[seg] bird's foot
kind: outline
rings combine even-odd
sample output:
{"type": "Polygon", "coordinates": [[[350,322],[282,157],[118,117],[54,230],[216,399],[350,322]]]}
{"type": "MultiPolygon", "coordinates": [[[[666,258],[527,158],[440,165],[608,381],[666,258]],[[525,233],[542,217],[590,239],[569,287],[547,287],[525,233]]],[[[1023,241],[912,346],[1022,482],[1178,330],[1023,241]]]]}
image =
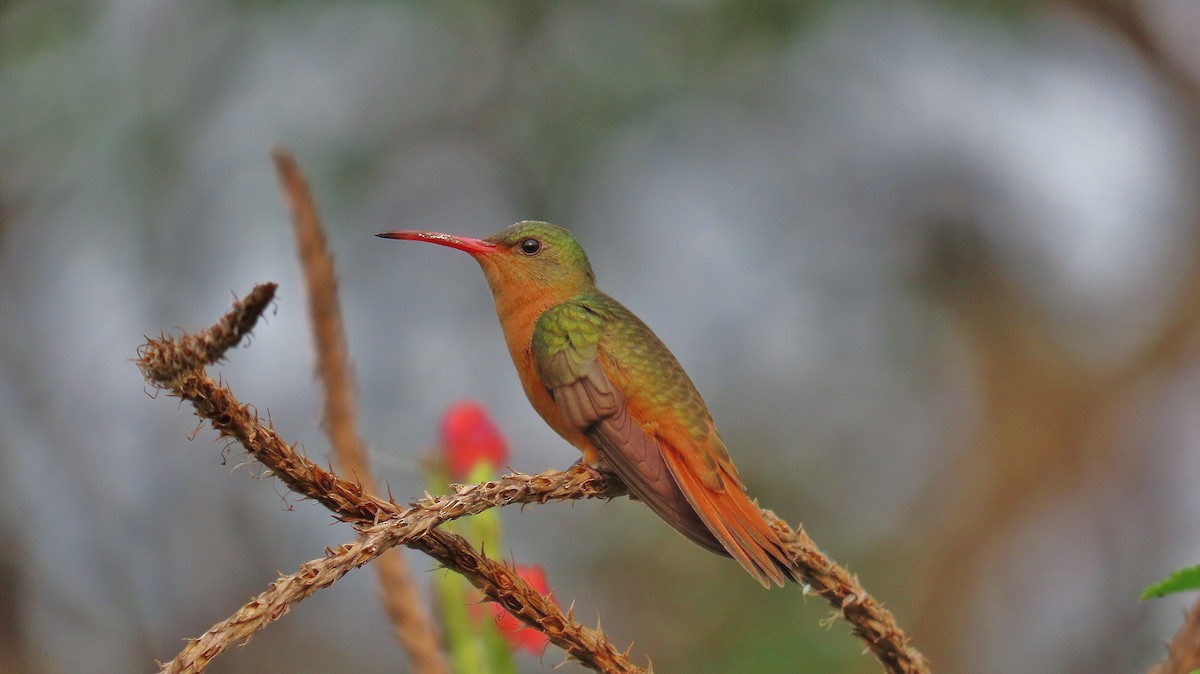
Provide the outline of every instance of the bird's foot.
{"type": "MultiPolygon", "coordinates": [[[[614,483],[623,484],[619,476],[614,472],[607,470],[602,463],[599,465],[592,465],[581,458],[575,462],[569,467],[568,472],[582,472],[586,474],[589,479],[604,483],[614,483]]],[[[641,500],[636,496],[623,489],[631,500],[641,500]]]]}
{"type": "Polygon", "coordinates": [[[611,474],[598,467],[585,462],[582,457],[569,467],[567,472],[583,472],[593,479],[602,480],[607,476],[611,474]]]}
{"type": "Polygon", "coordinates": [[[613,472],[606,469],[602,463],[598,465],[594,465],[581,458],[572,464],[568,470],[571,472],[583,472],[591,479],[600,482],[620,481],[620,478],[613,472]]]}

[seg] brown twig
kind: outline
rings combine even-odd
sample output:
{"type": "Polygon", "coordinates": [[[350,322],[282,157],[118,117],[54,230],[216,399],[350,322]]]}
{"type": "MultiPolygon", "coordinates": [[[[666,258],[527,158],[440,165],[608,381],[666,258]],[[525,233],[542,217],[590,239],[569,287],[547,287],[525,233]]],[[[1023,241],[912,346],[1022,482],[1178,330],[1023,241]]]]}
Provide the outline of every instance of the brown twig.
{"type": "Polygon", "coordinates": [[[161,666],[160,674],[194,674],[203,671],[212,660],[233,645],[246,642],[258,631],[287,614],[293,605],[319,590],[332,584],[351,570],[369,562],[391,546],[383,547],[380,543],[389,536],[386,531],[379,531],[330,551],[322,558],[305,563],[297,572],[280,578],[227,619],[216,624],[199,637],[189,641],[173,660],[161,666]]]}
{"type": "Polygon", "coordinates": [[[467,578],[472,584],[525,623],[545,633],[551,642],[560,647],[586,667],[599,672],[618,674],[650,674],[650,670],[630,663],[628,659],[632,646],[623,653],[617,650],[600,630],[587,628],[575,622],[572,611],[564,615],[555,603],[528,586],[515,570],[488,558],[474,549],[460,536],[438,528],[410,545],[420,549],[467,578]]]}
{"type": "MultiPolygon", "coordinates": [[[[336,477],[295,452],[269,428],[254,428],[260,422],[224,388],[215,385],[209,381],[186,382],[184,397],[193,400],[192,391],[199,391],[197,413],[209,419],[221,434],[241,440],[249,452],[296,492],[321,502],[345,520],[370,530],[381,528],[392,532],[392,545],[415,540],[412,546],[432,553],[420,542],[446,521],[506,505],[586,498],[610,498],[623,493],[623,485],[580,467],[567,472],[549,471],[535,475],[511,475],[479,485],[456,485],[454,495],[425,498],[406,510],[363,493],[359,486],[336,477]]],[[[767,512],[807,583],[845,617],[855,632],[890,672],[916,673],[929,671],[920,654],[908,645],[907,638],[890,613],[863,589],[854,576],[824,555],[802,530],[795,531],[767,512]]],[[[586,663],[590,660],[577,654],[605,641],[598,638],[591,642],[554,642],[586,663]]],[[[530,603],[537,594],[531,587],[523,595],[530,603]]],[[[521,614],[530,624],[540,627],[543,623],[521,614]]],[[[478,584],[463,567],[454,568],[478,584]]],[[[606,655],[594,656],[592,661],[604,661],[606,655]]],[[[442,563],[454,565],[435,554],[442,563]]]]}
{"type": "Polygon", "coordinates": [[[324,426],[344,473],[368,485],[371,481],[369,466],[358,437],[353,388],[341,313],[337,295],[337,282],[332,257],[329,253],[311,192],[292,154],[283,148],[275,148],[271,154],[286,202],[292,215],[296,240],[308,298],[308,310],[317,356],[317,370],[324,394],[323,415],[324,426]]]}
{"type": "MultiPolygon", "coordinates": [[[[284,150],[275,150],[273,157],[293,213],[310,299],[309,305],[315,340],[318,346],[321,377],[326,389],[325,421],[344,468],[370,488],[370,476],[354,430],[352,396],[345,372],[346,350],[337,303],[332,261],[326,249],[311,193],[292,156],[284,150]]],[[[928,672],[923,656],[909,645],[906,636],[886,609],[863,589],[854,576],[824,555],[802,529],[794,532],[772,515],[772,520],[783,536],[806,582],[841,613],[852,626],[853,630],[890,672],[911,673],[928,672]]],[[[459,492],[464,501],[479,492],[459,492]]],[[[481,501],[491,508],[502,503],[481,501]]],[[[542,479],[552,479],[557,476],[542,474],[542,479]]]]}
{"type": "Polygon", "coordinates": [[[1149,670],[1149,674],[1188,674],[1200,668],[1200,599],[1186,612],[1184,623],[1177,632],[1168,646],[1168,655],[1167,659],[1157,664],[1149,670]]]}
{"type": "MultiPolygon", "coordinates": [[[[197,413],[209,412],[218,431],[245,442],[248,450],[289,486],[302,485],[297,492],[320,501],[344,519],[362,528],[365,537],[373,537],[382,531],[388,546],[403,543],[427,552],[465,576],[509,609],[520,606],[514,613],[540,630],[550,624],[561,631],[551,640],[586,664],[606,667],[598,671],[632,671],[613,664],[608,640],[577,625],[560,627],[560,617],[544,611],[538,593],[527,586],[519,590],[510,590],[512,579],[496,580],[501,566],[493,564],[490,574],[477,571],[481,554],[459,550],[448,560],[444,538],[430,539],[442,523],[499,506],[587,498],[611,498],[624,492],[624,485],[587,469],[575,468],[567,472],[549,471],[534,475],[511,474],[494,481],[473,485],[455,485],[455,494],[422,499],[406,510],[366,495],[355,485],[330,474],[300,455],[268,429],[246,433],[258,421],[222,387],[195,386],[206,391],[202,399],[208,402],[197,413]]],[[[805,581],[843,615],[854,631],[890,672],[928,672],[922,656],[908,645],[906,637],[889,612],[863,589],[854,576],[824,555],[802,529],[795,531],[766,511],[796,563],[805,581]]],[[[251,614],[283,615],[275,612],[277,604],[259,598],[247,606],[251,614]]],[[[230,643],[245,637],[244,630],[227,632],[230,643]]],[[[248,623],[243,612],[233,626],[266,624],[260,621],[248,623]]]]}
{"type": "Polygon", "coordinates": [[[800,526],[794,530],[768,510],[763,510],[764,515],[779,535],[805,583],[832,606],[852,627],[852,632],[863,641],[888,672],[899,674],[929,674],[929,666],[922,654],[910,645],[906,633],[899,627],[890,611],[864,589],[854,575],[825,555],[800,526]]]}
{"type": "MultiPolygon", "coordinates": [[[[576,624],[539,596],[530,586],[503,567],[460,545],[451,546],[449,535],[435,529],[443,522],[509,504],[598,497],[610,498],[623,492],[623,485],[580,467],[567,472],[550,471],[536,475],[513,475],[478,485],[456,486],[454,495],[426,498],[406,510],[366,493],[360,485],[341,479],[300,455],[229,391],[197,368],[181,378],[178,369],[220,358],[203,349],[204,360],[194,357],[182,344],[191,340],[153,339],[142,349],[139,363],[148,380],[193,403],[197,415],[209,420],[221,436],[234,438],[295,492],[318,501],[360,529],[365,537],[383,536],[376,549],[402,543],[428,552],[514,611],[525,622],[540,629],[554,628],[551,640],[586,665],[602,671],[639,671],[600,634],[576,624]]],[[[806,582],[841,614],[890,673],[927,673],[928,667],[889,612],[863,589],[855,577],[823,554],[802,529],[794,531],[766,510],[806,582]]],[[[261,596],[202,638],[204,647],[188,646],[213,655],[287,612],[278,603],[262,600],[261,596]]],[[[198,341],[223,343],[231,341],[218,339],[228,325],[244,325],[245,300],[198,341]]],[[[359,563],[361,552],[347,552],[346,560],[332,566],[338,577],[359,563]]],[[[291,580],[283,579],[275,585],[293,587],[291,580]]],[[[290,578],[312,573],[308,566],[290,578]]],[[[297,593],[292,603],[308,594],[297,593]]],[[[326,585],[311,585],[313,591],[326,585]]]]}
{"type": "MultiPolygon", "coordinates": [[[[325,430],[343,473],[356,478],[368,493],[378,493],[358,434],[351,371],[337,291],[337,281],[332,257],[328,250],[314,199],[293,155],[283,148],[275,148],[272,156],[285,199],[292,214],[298,250],[307,290],[309,315],[317,357],[317,367],[324,394],[323,417],[325,430]]],[[[449,674],[449,668],[439,646],[438,638],[403,554],[396,550],[382,556],[375,565],[379,578],[381,597],[399,640],[411,658],[414,671],[420,674],[449,674]]]]}
{"type": "Polygon", "coordinates": [[[236,439],[253,457],[269,467],[288,488],[301,495],[315,500],[345,517],[367,521],[383,519],[398,512],[397,506],[369,494],[358,484],[339,479],[335,475],[296,453],[293,447],[284,442],[269,424],[263,424],[247,405],[240,403],[229,390],[201,371],[192,371],[170,390],[170,394],[192,403],[197,416],[208,420],[221,437],[236,439]]]}
{"type": "Polygon", "coordinates": [[[222,355],[212,348],[191,348],[193,343],[234,345],[251,326],[268,301],[255,301],[274,287],[259,287],[218,323],[195,337],[150,339],[139,351],[138,364],[148,382],[192,403],[197,415],[208,420],[221,436],[234,438],[287,485],[301,495],[315,499],[360,529],[363,538],[303,567],[295,574],[279,579],[269,589],[187,646],[163,671],[200,671],[215,656],[287,613],[290,606],[400,542],[427,552],[467,578],[491,597],[501,601],[533,627],[556,630],[550,639],[588,667],[607,672],[645,672],[615,650],[601,632],[578,625],[508,568],[485,558],[458,537],[432,529],[442,522],[501,504],[620,494],[620,490],[582,468],[570,473],[509,477],[495,482],[456,488],[456,494],[427,500],[407,510],[366,493],[360,485],[343,480],[300,455],[225,387],[213,381],[201,368],[222,355]],[[231,324],[241,331],[235,339],[228,336],[231,324]],[[247,305],[253,315],[246,319],[247,305]]]}
{"type": "Polygon", "coordinates": [[[327,552],[324,557],[305,563],[297,572],[280,578],[228,618],[214,625],[201,636],[191,640],[175,658],[161,667],[160,674],[192,674],[203,671],[209,662],[233,645],[247,641],[258,631],[287,614],[293,605],[321,589],[331,585],[351,570],[376,559],[400,542],[425,552],[463,575],[492,599],[499,602],[515,615],[546,633],[551,641],[595,671],[631,674],[646,674],[647,670],[628,663],[627,654],[618,653],[603,634],[575,623],[571,615],[564,616],[554,603],[534,590],[512,569],[477,552],[461,537],[442,530],[424,530],[390,521],[364,529],[358,541],[327,552]]]}
{"type": "MultiPolygon", "coordinates": [[[[549,471],[536,475],[512,475],[477,485],[455,486],[455,494],[423,499],[407,510],[366,493],[361,485],[343,480],[297,453],[250,409],[200,369],[221,357],[224,349],[239,342],[273,297],[274,284],[259,286],[214,326],[196,335],[150,340],[140,350],[138,364],[149,382],[193,403],[197,415],[209,421],[222,437],[233,437],[293,491],[322,503],[344,520],[354,523],[377,550],[401,543],[422,549],[463,575],[532,626],[545,630],[555,643],[588,665],[603,671],[639,671],[622,656],[618,657],[604,636],[576,624],[561,613],[511,571],[458,544],[435,528],[446,521],[503,505],[596,497],[609,498],[624,493],[622,484],[579,467],[567,472],[549,471]]],[[[834,606],[890,673],[928,672],[922,655],[911,647],[890,613],[863,589],[854,576],[824,555],[802,529],[794,530],[765,510],[808,585],[834,606]]],[[[188,647],[190,651],[215,654],[287,612],[286,607],[368,560],[361,557],[366,548],[350,545],[338,550],[345,553],[309,563],[297,574],[277,582],[267,594],[279,587],[312,588],[291,594],[291,602],[282,604],[259,597],[188,647]],[[321,583],[299,583],[320,568],[337,575],[321,583]],[[214,630],[226,640],[214,641],[214,630]]]]}
{"type": "Polygon", "coordinates": [[[136,362],[148,382],[160,388],[174,388],[187,375],[195,370],[219,361],[227,350],[234,347],[248,334],[274,297],[278,284],[268,282],[257,286],[244,298],[235,302],[233,309],[225,314],[216,324],[197,333],[186,333],[177,338],[169,337],[164,334],[157,339],[149,339],[138,351],[139,357],[136,362]]]}

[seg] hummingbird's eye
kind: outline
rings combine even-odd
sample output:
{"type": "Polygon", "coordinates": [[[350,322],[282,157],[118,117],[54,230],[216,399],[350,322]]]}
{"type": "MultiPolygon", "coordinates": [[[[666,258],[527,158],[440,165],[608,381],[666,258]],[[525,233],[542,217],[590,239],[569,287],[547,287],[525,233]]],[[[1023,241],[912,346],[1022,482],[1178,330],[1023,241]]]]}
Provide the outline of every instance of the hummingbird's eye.
{"type": "Polygon", "coordinates": [[[533,255],[539,252],[542,246],[541,242],[535,238],[526,238],[521,241],[519,245],[521,252],[527,255],[533,255]]]}

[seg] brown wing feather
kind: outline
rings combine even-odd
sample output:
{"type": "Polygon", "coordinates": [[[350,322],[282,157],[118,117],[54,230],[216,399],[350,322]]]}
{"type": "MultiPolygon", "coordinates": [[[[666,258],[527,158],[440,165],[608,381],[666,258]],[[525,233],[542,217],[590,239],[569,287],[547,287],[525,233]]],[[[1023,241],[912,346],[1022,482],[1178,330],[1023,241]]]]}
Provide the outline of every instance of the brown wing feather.
{"type": "MultiPolygon", "coordinates": [[[[565,437],[581,433],[604,464],[622,480],[632,492],[673,528],[708,550],[732,557],[765,587],[772,581],[781,584],[795,573],[776,534],[767,525],[756,505],[750,500],[710,420],[706,438],[690,433],[667,415],[664,425],[648,423],[634,410],[622,389],[611,381],[600,345],[605,332],[604,322],[597,308],[581,303],[558,304],[540,315],[531,341],[536,371],[557,413],[546,418],[565,437]]],[[[630,313],[618,325],[631,326],[639,340],[657,342],[657,338],[630,313]]],[[[683,382],[701,408],[703,403],[665,347],[658,343],[660,353],[668,357],[666,364],[683,382]]],[[[620,364],[613,364],[615,374],[624,376],[620,364]]],[[[610,300],[608,310],[624,309],[610,300]]],[[[623,355],[636,363],[636,352],[623,355]]],[[[646,401],[635,396],[635,409],[646,401]]]]}
{"type": "MultiPolygon", "coordinates": [[[[550,390],[559,411],[580,428],[612,472],[622,479],[631,491],[665,521],[690,540],[713,552],[734,558],[749,573],[764,586],[774,583],[782,585],[794,572],[780,541],[763,519],[757,506],[738,488],[713,490],[698,476],[676,450],[664,447],[659,439],[647,434],[630,414],[624,395],[613,386],[597,361],[587,375],[571,383],[550,390]]],[[[724,474],[730,485],[739,483],[734,475],[724,474]]]]}
{"type": "Polygon", "coordinates": [[[630,417],[624,395],[611,384],[597,360],[587,375],[572,382],[549,390],[560,412],[587,437],[603,460],[606,468],[617,475],[632,493],[675,529],[694,542],[718,554],[729,555],[694,510],[667,467],[657,441],[646,434],[630,417]]]}

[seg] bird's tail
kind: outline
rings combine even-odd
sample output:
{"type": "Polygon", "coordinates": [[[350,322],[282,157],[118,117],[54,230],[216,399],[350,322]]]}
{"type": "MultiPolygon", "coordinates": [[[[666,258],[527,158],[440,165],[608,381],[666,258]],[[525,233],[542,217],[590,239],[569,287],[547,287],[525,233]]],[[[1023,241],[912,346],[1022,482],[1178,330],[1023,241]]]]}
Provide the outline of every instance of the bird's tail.
{"type": "MultiPolygon", "coordinates": [[[[788,580],[800,582],[796,568],[775,531],[768,524],[757,505],[736,485],[737,481],[730,476],[723,480],[724,488],[718,491],[708,485],[670,448],[664,446],[663,457],[680,490],[707,531],[720,546],[720,551],[734,558],[745,570],[765,587],[770,587],[771,582],[781,586],[788,580]]],[[[715,549],[710,543],[696,538],[694,528],[686,529],[676,526],[679,531],[706,548],[715,549]]]]}
{"type": "MultiPolygon", "coordinates": [[[[606,467],[625,482],[631,494],[638,497],[660,517],[688,539],[711,551],[732,557],[763,585],[769,588],[771,581],[782,586],[787,578],[799,582],[798,575],[779,538],[766,522],[757,506],[741,489],[739,480],[722,465],[715,466],[720,478],[706,483],[664,437],[650,437],[632,418],[619,397],[614,407],[617,412],[593,425],[586,433],[606,467]]],[[[564,394],[559,400],[569,400],[564,394]]]]}

